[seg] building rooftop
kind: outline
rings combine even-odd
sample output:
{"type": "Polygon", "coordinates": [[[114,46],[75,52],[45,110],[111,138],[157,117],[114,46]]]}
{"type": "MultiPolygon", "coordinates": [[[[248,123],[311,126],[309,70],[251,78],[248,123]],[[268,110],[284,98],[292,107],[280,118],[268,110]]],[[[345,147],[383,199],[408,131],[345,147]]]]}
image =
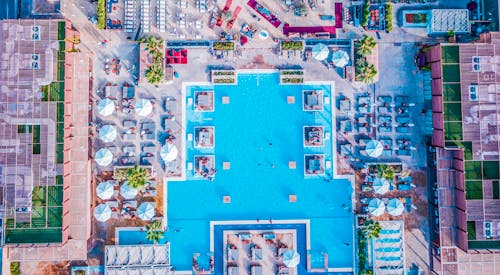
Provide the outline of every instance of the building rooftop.
{"type": "Polygon", "coordinates": [[[431,21],[429,27],[429,33],[433,34],[446,33],[452,30],[456,33],[466,33],[470,32],[469,13],[468,9],[433,9],[431,12],[431,21]]]}

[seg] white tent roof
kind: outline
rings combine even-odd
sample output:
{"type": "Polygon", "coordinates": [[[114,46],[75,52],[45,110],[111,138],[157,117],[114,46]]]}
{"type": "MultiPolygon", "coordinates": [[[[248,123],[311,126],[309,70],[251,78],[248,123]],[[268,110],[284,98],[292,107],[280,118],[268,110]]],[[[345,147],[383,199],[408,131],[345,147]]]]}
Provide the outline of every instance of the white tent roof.
{"type": "Polygon", "coordinates": [[[137,196],[138,192],[138,190],[128,185],[128,181],[125,181],[120,187],[120,193],[123,198],[128,199],[133,199],[137,196]]]}
{"type": "Polygon", "coordinates": [[[104,142],[112,142],[116,139],[117,133],[116,127],[112,125],[103,125],[99,130],[99,138],[104,142]]]}
{"type": "Polygon", "coordinates": [[[145,245],[109,245],[105,246],[105,274],[159,274],[168,275],[170,270],[170,247],[169,242],[165,244],[145,245]]]}
{"type": "Polygon", "coordinates": [[[394,216],[398,216],[402,214],[404,210],[404,206],[400,199],[394,198],[390,200],[389,201],[387,204],[387,210],[390,215],[394,216]]]}
{"type": "Polygon", "coordinates": [[[111,213],[112,213],[111,209],[108,205],[104,204],[99,204],[94,210],[94,216],[98,221],[103,222],[107,221],[110,217],[111,219],[111,213]]]}
{"type": "Polygon", "coordinates": [[[156,215],[155,210],[155,208],[153,204],[148,202],[144,202],[137,208],[138,217],[143,220],[150,220],[156,215]]]}
{"type": "Polygon", "coordinates": [[[336,50],[332,55],[332,60],[333,64],[337,67],[344,67],[348,64],[350,59],[348,53],[342,50],[336,50]]]}
{"type": "Polygon", "coordinates": [[[95,154],[95,159],[96,163],[100,166],[106,166],[110,164],[113,160],[113,155],[110,150],[105,148],[100,148],[95,154]]]}
{"type": "Polygon", "coordinates": [[[168,143],[161,147],[160,155],[163,160],[167,162],[170,162],[176,159],[178,155],[178,150],[176,146],[172,144],[168,143]]]}
{"type": "Polygon", "coordinates": [[[104,116],[108,116],[114,113],[116,107],[114,101],[111,100],[107,98],[102,99],[104,100],[99,101],[98,106],[97,104],[97,109],[100,115],[104,116]]]}
{"type": "Polygon", "coordinates": [[[385,210],[385,206],[382,200],[381,200],[377,198],[373,198],[375,199],[371,199],[368,205],[368,210],[372,216],[379,216],[383,214],[385,210]]]}
{"type": "Polygon", "coordinates": [[[283,256],[283,263],[288,267],[297,267],[300,262],[300,257],[299,253],[295,250],[288,250],[284,252],[282,258],[283,256]]]}
{"type": "Polygon", "coordinates": [[[389,191],[390,184],[388,180],[384,178],[379,178],[379,177],[375,179],[373,183],[373,188],[375,192],[382,195],[389,191]]]}
{"type": "Polygon", "coordinates": [[[376,140],[370,140],[366,145],[366,151],[368,155],[368,156],[376,158],[383,154],[383,145],[380,141],[376,140]]]}
{"type": "Polygon", "coordinates": [[[328,58],[330,52],[328,46],[322,43],[317,43],[319,44],[315,44],[312,48],[312,57],[317,60],[324,60],[327,58],[328,58]]]}
{"type": "Polygon", "coordinates": [[[110,199],[113,195],[114,193],[114,188],[112,184],[108,181],[104,181],[104,182],[99,183],[96,189],[96,193],[98,197],[104,200],[110,199]]]}
{"type": "Polygon", "coordinates": [[[137,114],[137,115],[142,116],[144,117],[150,115],[153,109],[153,107],[151,101],[147,99],[139,99],[135,105],[135,110],[137,114]]]}

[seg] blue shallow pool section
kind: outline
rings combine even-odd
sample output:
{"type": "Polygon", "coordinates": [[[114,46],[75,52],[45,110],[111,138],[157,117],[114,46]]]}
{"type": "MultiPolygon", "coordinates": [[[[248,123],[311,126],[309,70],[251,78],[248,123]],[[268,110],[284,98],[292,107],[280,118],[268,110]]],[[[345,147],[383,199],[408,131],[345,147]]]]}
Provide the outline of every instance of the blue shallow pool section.
{"type": "MultiPolygon", "coordinates": [[[[193,252],[205,253],[210,251],[210,221],[247,220],[270,220],[299,219],[310,221],[310,249],[329,253],[329,267],[336,268],[353,267],[353,215],[350,210],[352,189],[350,181],[342,179],[332,179],[332,168],[326,170],[324,175],[304,176],[304,154],[324,154],[325,160],[335,163],[335,157],[332,153],[331,140],[326,140],[323,147],[303,147],[303,126],[323,126],[326,134],[333,137],[331,105],[326,103],[323,111],[302,111],[302,90],[323,90],[325,98],[333,102],[331,84],[279,85],[279,73],[238,73],[238,85],[195,85],[186,87],[186,102],[194,101],[196,91],[214,91],[215,112],[196,112],[191,104],[186,105],[186,133],[194,135],[194,128],[200,126],[215,126],[215,147],[211,149],[194,148],[193,141],[186,141],[186,161],[193,163],[195,155],[214,155],[217,173],[212,181],[194,177],[193,171],[186,171],[186,181],[171,181],[167,183],[168,201],[166,207],[169,231],[165,235],[171,246],[171,261],[176,270],[191,270],[193,252]],[[290,105],[287,101],[288,96],[295,96],[295,103],[290,105]],[[298,196],[295,203],[288,202],[291,194],[298,196]],[[289,169],[289,161],[296,161],[296,169],[289,169]],[[222,162],[230,162],[230,170],[224,170],[222,162]],[[223,203],[223,196],[231,196],[231,203],[223,203]],[[222,97],[229,97],[229,104],[222,104],[222,97]]],[[[305,264],[306,255],[302,255],[305,264]]],[[[219,268],[216,257],[216,269],[219,268]]],[[[216,239],[215,248],[219,247],[216,239]]],[[[214,251],[215,255],[222,251],[214,251]]]]}

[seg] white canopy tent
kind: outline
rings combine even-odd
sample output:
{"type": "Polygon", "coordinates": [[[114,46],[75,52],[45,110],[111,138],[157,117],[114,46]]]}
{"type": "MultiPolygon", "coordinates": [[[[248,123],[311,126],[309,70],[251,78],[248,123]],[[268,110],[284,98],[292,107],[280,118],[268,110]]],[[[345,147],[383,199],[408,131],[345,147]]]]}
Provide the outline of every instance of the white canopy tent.
{"type": "Polygon", "coordinates": [[[392,198],[394,199],[389,200],[387,204],[387,211],[390,215],[394,216],[398,216],[402,214],[404,210],[404,206],[400,199],[396,198],[392,198]]]}
{"type": "Polygon", "coordinates": [[[342,50],[336,50],[332,55],[332,60],[333,64],[337,67],[344,67],[348,64],[350,59],[348,53],[342,50]]]}
{"type": "Polygon", "coordinates": [[[380,141],[376,140],[370,140],[366,145],[366,149],[365,149],[368,156],[376,158],[377,157],[381,156],[383,152],[383,145],[380,141]]]}
{"type": "Polygon", "coordinates": [[[111,218],[111,216],[112,212],[110,207],[106,204],[99,204],[94,210],[94,216],[98,222],[104,222],[111,218]]]}
{"type": "Polygon", "coordinates": [[[161,158],[166,162],[170,162],[176,159],[178,155],[178,149],[175,145],[168,143],[161,147],[160,154],[161,158]]]}
{"type": "Polygon", "coordinates": [[[390,184],[388,180],[384,178],[379,178],[379,177],[375,179],[373,183],[373,188],[376,193],[382,195],[388,192],[390,187],[390,184]]]}
{"type": "Polygon", "coordinates": [[[139,99],[135,105],[135,110],[137,115],[144,117],[148,116],[152,112],[153,108],[152,102],[150,100],[146,99],[139,99]]]}
{"type": "Polygon", "coordinates": [[[103,116],[108,116],[114,113],[116,107],[114,101],[111,100],[107,98],[104,98],[104,99],[98,102],[97,107],[98,113],[103,116]]]}
{"type": "Polygon", "coordinates": [[[99,130],[99,138],[104,142],[112,142],[116,139],[117,135],[117,131],[115,126],[111,125],[103,125],[99,130]]]}
{"type": "Polygon", "coordinates": [[[317,60],[324,60],[328,58],[330,52],[328,46],[322,43],[317,43],[319,44],[315,44],[312,48],[312,57],[317,60]]]}
{"type": "Polygon", "coordinates": [[[113,196],[114,192],[114,188],[112,184],[108,181],[104,181],[104,182],[99,183],[96,189],[96,195],[101,199],[105,200],[109,199],[113,196]]]}
{"type": "Polygon", "coordinates": [[[378,216],[382,215],[385,211],[385,206],[382,200],[381,200],[377,198],[372,198],[374,199],[371,199],[368,205],[368,210],[370,214],[374,216],[378,216]]]}
{"type": "Polygon", "coordinates": [[[297,267],[300,262],[300,257],[299,253],[295,250],[288,250],[283,253],[283,263],[288,267],[292,267],[290,268],[297,267]]]}
{"type": "Polygon", "coordinates": [[[148,202],[144,202],[137,208],[138,217],[143,220],[151,220],[156,215],[155,210],[155,208],[153,204],[148,202]]]}
{"type": "Polygon", "coordinates": [[[128,183],[128,181],[125,181],[120,187],[120,193],[123,198],[128,199],[133,199],[137,196],[138,192],[139,191],[135,188],[131,187],[128,183]]]}
{"type": "Polygon", "coordinates": [[[100,148],[95,154],[95,159],[96,163],[100,166],[106,166],[110,164],[113,160],[113,155],[110,150],[105,148],[100,148]]]}

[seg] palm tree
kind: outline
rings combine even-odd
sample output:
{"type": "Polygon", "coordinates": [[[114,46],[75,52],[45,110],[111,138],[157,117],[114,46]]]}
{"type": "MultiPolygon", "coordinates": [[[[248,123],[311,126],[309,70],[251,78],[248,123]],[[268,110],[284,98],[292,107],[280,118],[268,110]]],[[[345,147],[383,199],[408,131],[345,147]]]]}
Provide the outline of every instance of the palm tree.
{"type": "Polygon", "coordinates": [[[142,167],[136,166],[133,167],[135,168],[129,168],[128,171],[128,178],[127,178],[129,186],[136,189],[141,189],[147,185],[147,181],[150,177],[149,172],[148,170],[142,167]]]}
{"type": "Polygon", "coordinates": [[[150,36],[147,40],[147,42],[146,49],[152,53],[156,52],[157,53],[161,53],[163,49],[163,40],[155,37],[154,36],[150,36]]]}
{"type": "Polygon", "coordinates": [[[375,238],[379,237],[381,229],[380,223],[377,221],[372,220],[368,220],[365,224],[364,232],[366,239],[375,238]]]}
{"type": "Polygon", "coordinates": [[[356,72],[356,79],[365,83],[373,83],[378,72],[373,64],[370,64],[366,62],[362,62],[364,63],[359,64],[356,67],[357,71],[356,72]]]}
{"type": "Polygon", "coordinates": [[[147,70],[146,69],[145,76],[148,82],[152,84],[156,84],[160,82],[164,77],[164,72],[162,67],[161,66],[161,65],[156,64],[152,64],[147,70]]]}
{"type": "Polygon", "coordinates": [[[373,48],[376,46],[376,42],[374,38],[370,36],[364,35],[359,41],[355,43],[356,51],[356,53],[362,56],[366,56],[372,53],[373,48]]]}
{"type": "Polygon", "coordinates": [[[163,230],[161,222],[157,221],[155,221],[147,225],[146,226],[146,239],[152,241],[153,241],[154,244],[157,244],[162,237],[163,239],[164,230],[163,230]]]}
{"type": "Polygon", "coordinates": [[[381,178],[384,178],[390,181],[391,181],[395,178],[394,177],[395,170],[393,166],[389,166],[385,164],[382,164],[377,166],[378,173],[381,178]]]}

